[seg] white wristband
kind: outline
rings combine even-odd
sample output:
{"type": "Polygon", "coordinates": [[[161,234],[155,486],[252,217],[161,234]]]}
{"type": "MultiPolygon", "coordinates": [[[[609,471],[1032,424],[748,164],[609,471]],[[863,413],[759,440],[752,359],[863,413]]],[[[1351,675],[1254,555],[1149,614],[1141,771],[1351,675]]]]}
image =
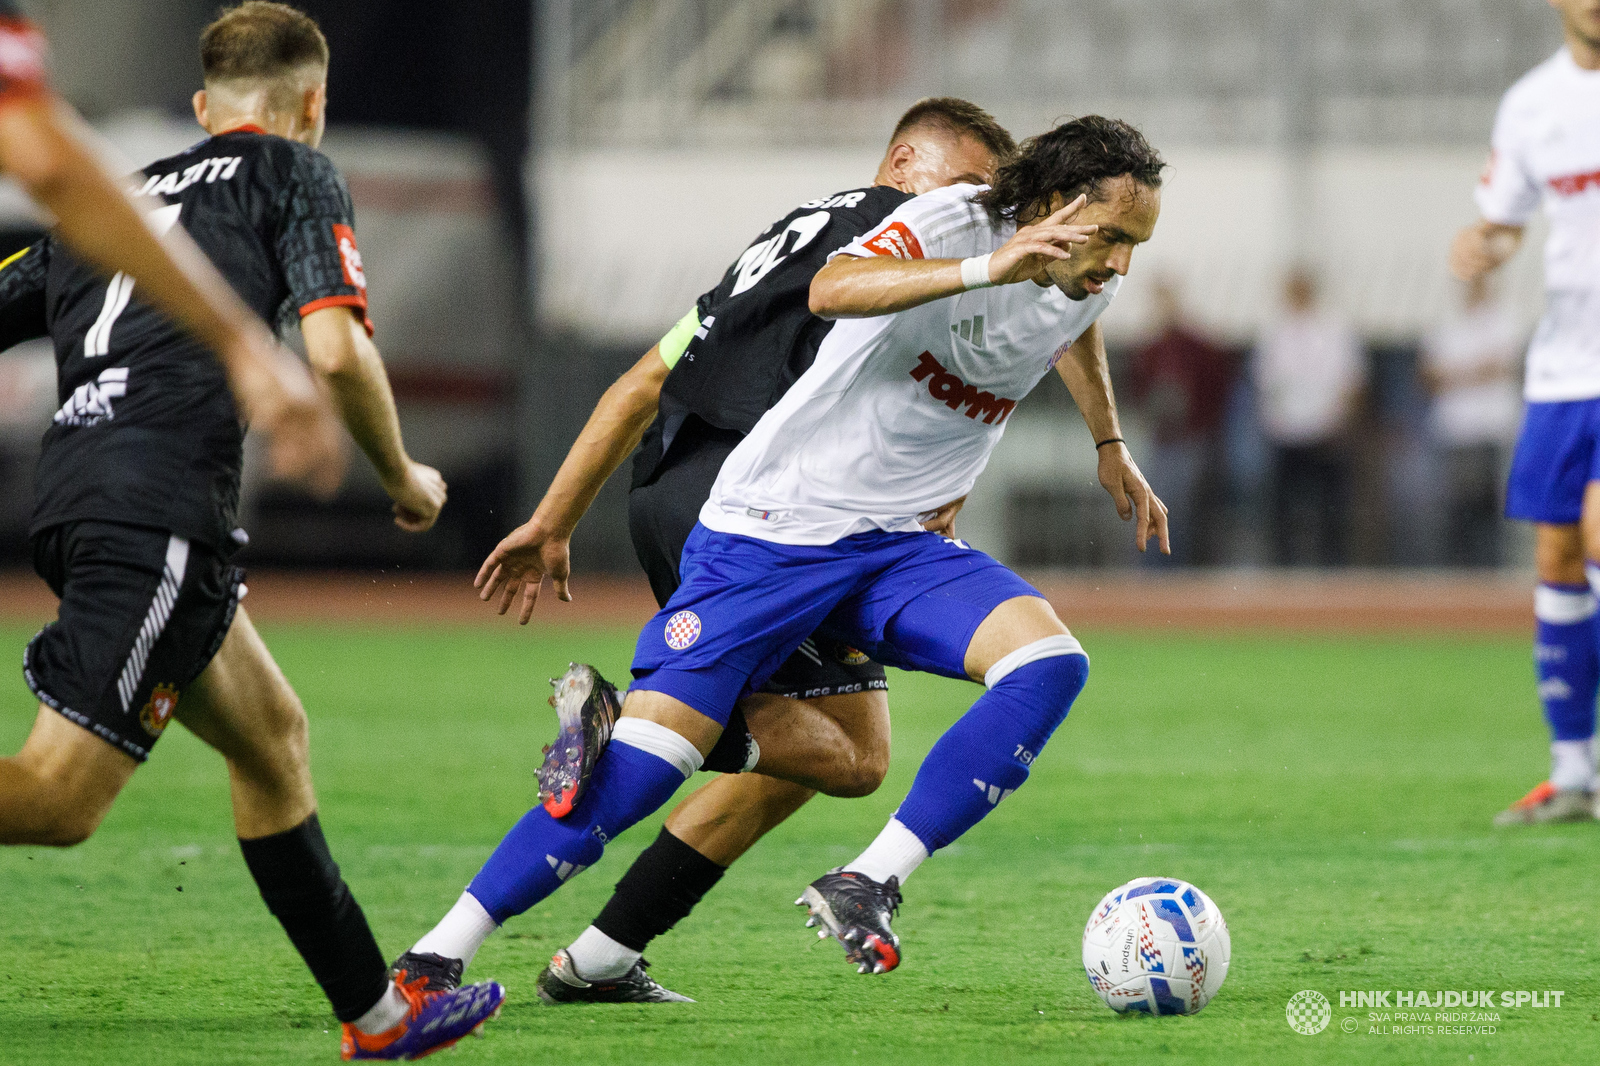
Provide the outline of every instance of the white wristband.
{"type": "Polygon", "coordinates": [[[990,261],[992,252],[985,255],[963,259],[961,263],[961,279],[966,290],[991,287],[995,284],[990,277],[990,261]]]}

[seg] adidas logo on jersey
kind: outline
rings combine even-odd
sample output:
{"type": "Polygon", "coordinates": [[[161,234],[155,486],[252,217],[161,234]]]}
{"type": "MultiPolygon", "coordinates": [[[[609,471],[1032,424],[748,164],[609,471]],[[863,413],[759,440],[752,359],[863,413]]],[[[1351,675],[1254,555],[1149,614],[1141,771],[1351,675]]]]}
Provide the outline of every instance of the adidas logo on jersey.
{"type": "Polygon", "coordinates": [[[910,371],[910,376],[918,382],[926,381],[930,396],[955,411],[966,404],[966,418],[975,419],[982,413],[985,425],[1003,423],[1016,406],[1016,401],[996,396],[991,392],[978,390],[975,386],[965,383],[956,375],[946,370],[930,352],[925,351],[920,355],[918,365],[910,371]]]}
{"type": "Polygon", "coordinates": [[[125,367],[112,367],[102,372],[97,380],[80,385],[56,413],[53,420],[56,424],[68,426],[88,426],[115,417],[111,400],[125,396],[129,370],[125,367]]]}
{"type": "Polygon", "coordinates": [[[951,326],[951,331],[959,336],[962,341],[969,341],[976,348],[982,349],[984,337],[984,315],[975,315],[951,326]]]}

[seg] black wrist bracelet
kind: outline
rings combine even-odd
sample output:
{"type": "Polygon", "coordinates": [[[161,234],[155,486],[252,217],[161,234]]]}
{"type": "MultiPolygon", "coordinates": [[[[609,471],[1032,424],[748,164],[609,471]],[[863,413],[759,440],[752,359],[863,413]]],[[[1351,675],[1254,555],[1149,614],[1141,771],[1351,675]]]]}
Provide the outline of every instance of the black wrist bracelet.
{"type": "Polygon", "coordinates": [[[1125,443],[1124,439],[1119,437],[1113,437],[1096,443],[1095,447],[1097,449],[1106,445],[1116,443],[1125,443]]]}

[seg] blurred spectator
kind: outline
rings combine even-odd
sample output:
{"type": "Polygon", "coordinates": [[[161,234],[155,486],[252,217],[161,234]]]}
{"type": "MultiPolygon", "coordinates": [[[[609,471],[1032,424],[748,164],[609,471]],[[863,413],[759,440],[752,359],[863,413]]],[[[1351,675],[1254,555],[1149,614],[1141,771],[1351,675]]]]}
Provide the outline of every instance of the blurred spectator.
{"type": "Polygon", "coordinates": [[[1276,562],[1287,565],[1331,565],[1345,562],[1349,512],[1351,460],[1348,436],[1366,384],[1366,357],[1354,333],[1342,319],[1318,309],[1315,282],[1309,271],[1299,267],[1289,273],[1285,283],[1286,315],[1262,333],[1254,354],[1254,377],[1263,433],[1271,449],[1273,461],[1272,510],[1276,562]]]}
{"type": "Polygon", "coordinates": [[[1517,433],[1522,407],[1517,378],[1521,351],[1521,335],[1510,313],[1491,297],[1487,281],[1481,277],[1467,284],[1464,305],[1424,339],[1419,370],[1433,400],[1428,427],[1443,459],[1446,561],[1455,566],[1497,566],[1503,561],[1501,503],[1506,454],[1517,433]]]}
{"type": "Polygon", "coordinates": [[[1229,356],[1186,323],[1176,285],[1169,277],[1158,280],[1154,294],[1159,335],[1134,353],[1131,368],[1132,397],[1150,421],[1154,441],[1142,464],[1153,488],[1169,508],[1172,556],[1147,553],[1145,558],[1152,563],[1194,564],[1202,525],[1203,485],[1215,472],[1213,464],[1232,371],[1229,356]]]}

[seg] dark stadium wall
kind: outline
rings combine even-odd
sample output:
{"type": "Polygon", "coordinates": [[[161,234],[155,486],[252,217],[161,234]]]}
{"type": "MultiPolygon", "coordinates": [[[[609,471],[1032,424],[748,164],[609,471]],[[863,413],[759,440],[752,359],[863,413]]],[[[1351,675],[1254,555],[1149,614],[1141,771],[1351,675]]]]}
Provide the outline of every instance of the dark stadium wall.
{"type": "Polygon", "coordinates": [[[333,55],[329,81],[329,97],[341,123],[450,131],[475,136],[487,146],[492,162],[496,192],[519,263],[526,265],[528,214],[520,177],[530,141],[529,121],[532,86],[532,4],[525,0],[455,0],[447,5],[421,0],[312,0],[297,5],[319,20],[333,55]]]}

